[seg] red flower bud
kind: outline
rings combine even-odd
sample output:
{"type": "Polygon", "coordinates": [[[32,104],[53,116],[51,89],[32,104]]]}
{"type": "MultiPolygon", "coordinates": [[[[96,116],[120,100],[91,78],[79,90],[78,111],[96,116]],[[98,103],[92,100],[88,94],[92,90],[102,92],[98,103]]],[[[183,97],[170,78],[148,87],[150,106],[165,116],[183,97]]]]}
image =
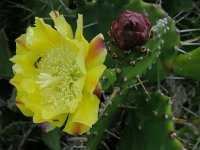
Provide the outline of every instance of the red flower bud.
{"type": "Polygon", "coordinates": [[[151,27],[151,23],[150,22],[146,16],[142,14],[126,10],[123,14],[119,15],[117,19],[114,21],[113,22],[111,27],[110,34],[116,44],[117,45],[121,48],[125,50],[131,50],[135,48],[137,46],[141,46],[145,44],[149,38],[149,32],[151,27]]]}

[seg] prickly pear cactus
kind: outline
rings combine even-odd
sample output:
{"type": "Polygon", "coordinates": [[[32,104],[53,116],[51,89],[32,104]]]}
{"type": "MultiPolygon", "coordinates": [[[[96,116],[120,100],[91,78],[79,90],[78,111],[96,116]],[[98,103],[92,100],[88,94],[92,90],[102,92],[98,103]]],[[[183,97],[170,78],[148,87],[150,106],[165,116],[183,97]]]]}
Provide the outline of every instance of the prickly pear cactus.
{"type": "MultiPolygon", "coordinates": [[[[122,106],[127,102],[131,103],[132,102],[137,105],[137,101],[126,99],[129,92],[134,92],[132,89],[137,81],[141,82],[140,78],[141,78],[142,74],[145,74],[147,70],[151,70],[152,67],[156,62],[159,58],[162,52],[162,47],[165,43],[162,37],[170,30],[169,25],[171,21],[168,17],[157,21],[156,25],[152,27],[152,30],[159,34],[159,36],[155,36],[147,42],[144,46],[144,48],[151,51],[151,54],[141,54],[141,52],[134,52],[132,51],[127,53],[112,44],[110,46],[110,55],[113,57],[107,59],[114,59],[115,64],[116,66],[115,70],[118,78],[117,82],[115,83],[115,87],[120,89],[117,95],[115,94],[114,99],[112,95],[108,99],[110,106],[106,107],[105,111],[101,112],[102,115],[99,120],[96,124],[92,129],[86,145],[90,149],[97,149],[100,143],[105,137],[106,132],[98,132],[102,130],[104,131],[111,126],[115,117],[113,116],[118,116],[122,109],[118,108],[122,105],[122,106]]],[[[163,149],[167,149],[166,145],[169,145],[165,143],[163,149]]],[[[109,79],[109,76],[103,76],[103,78],[109,79]]],[[[168,134],[163,135],[163,137],[168,138],[168,134]]],[[[179,142],[177,149],[181,147],[179,142]]],[[[149,94],[145,90],[144,93],[149,94]]],[[[171,121],[168,122],[171,122],[171,126],[173,126],[171,121]]],[[[164,107],[159,109],[165,109],[164,107]]],[[[102,85],[105,83],[103,81],[102,85]]],[[[151,139],[148,140],[151,141],[151,139]]],[[[150,102],[151,104],[151,99],[150,102]]],[[[151,150],[151,145],[150,148],[151,150]]]]}
{"type": "MultiPolygon", "coordinates": [[[[51,150],[70,149],[107,150],[112,149],[129,150],[183,150],[190,149],[191,145],[186,136],[188,133],[196,137],[200,137],[197,126],[199,126],[199,115],[192,112],[185,107],[192,102],[191,98],[195,97],[195,103],[199,104],[199,96],[187,97],[189,102],[186,104],[177,100],[182,91],[179,91],[182,87],[181,81],[175,79],[187,80],[193,84],[197,81],[197,85],[193,91],[192,96],[199,92],[200,70],[199,62],[200,52],[200,48],[196,47],[191,51],[187,46],[186,51],[182,50],[182,45],[190,45],[190,42],[181,42],[181,32],[177,27],[180,20],[176,21],[171,17],[164,11],[161,5],[144,2],[141,0],[100,0],[93,1],[89,0],[61,0],[57,1],[45,0],[29,0],[19,4],[12,2],[8,3],[13,7],[25,10],[25,17],[23,18],[24,24],[31,24],[35,16],[43,18],[45,22],[52,23],[49,12],[53,10],[59,11],[72,26],[74,32],[76,28],[76,21],[78,14],[83,14],[84,20],[84,36],[89,41],[99,33],[103,33],[107,49],[107,54],[105,62],[106,68],[100,80],[101,88],[101,101],[99,107],[98,120],[87,133],[80,136],[75,136],[64,133],[57,129],[50,132],[40,134],[42,140],[51,150]],[[142,15],[150,21],[142,22],[147,31],[145,36],[141,34],[137,37],[129,35],[129,40],[125,34],[125,41],[116,29],[112,34],[113,22],[117,20],[118,16],[128,11],[140,13],[139,22],[142,15]],[[179,107],[183,108],[189,114],[195,116],[192,120],[179,117],[176,112],[179,107]],[[142,44],[131,45],[135,41],[139,40],[142,44]],[[116,32],[118,39],[113,38],[116,32]],[[168,90],[169,86],[172,89],[168,90]]],[[[2,139],[6,141],[6,134],[12,126],[17,127],[20,123],[9,126],[5,129],[0,131],[0,137],[2,134],[2,139]]],[[[25,139],[30,135],[35,125],[29,127],[18,148],[20,149],[24,143],[25,139]]],[[[6,75],[4,70],[0,72],[5,74],[7,78],[12,77],[11,66],[6,55],[6,63],[9,63],[6,75]]],[[[198,150],[199,141],[193,137],[191,141],[193,142],[193,150],[198,150]]],[[[200,37],[192,37],[192,41],[198,41],[200,37]]],[[[185,93],[189,89],[183,88],[185,93]]],[[[138,30],[144,27],[137,27],[138,30]]],[[[180,99],[184,99],[181,94],[180,99]]],[[[33,133],[33,137],[37,136],[33,133]]]]}

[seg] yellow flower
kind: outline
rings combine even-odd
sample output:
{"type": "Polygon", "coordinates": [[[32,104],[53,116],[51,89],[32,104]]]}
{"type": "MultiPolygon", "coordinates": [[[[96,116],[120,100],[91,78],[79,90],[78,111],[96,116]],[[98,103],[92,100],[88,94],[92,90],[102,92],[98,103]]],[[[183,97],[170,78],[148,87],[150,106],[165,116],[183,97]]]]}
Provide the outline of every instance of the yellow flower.
{"type": "Polygon", "coordinates": [[[93,93],[100,77],[106,67],[103,64],[107,53],[105,47],[103,35],[101,33],[92,39],[90,43],[83,37],[83,19],[82,15],[78,15],[77,28],[74,36],[70,25],[65,21],[64,17],[54,10],[50,15],[54,22],[55,29],[49,25],[44,23],[42,19],[36,17],[35,26],[33,27],[28,27],[27,31],[16,40],[16,48],[17,46],[16,55],[11,60],[14,64],[13,68],[15,75],[10,81],[17,89],[16,104],[25,116],[33,116],[33,122],[36,123],[48,122],[52,125],[58,127],[64,126],[64,131],[71,134],[79,135],[89,130],[93,124],[97,121],[99,104],[99,99],[93,93]]]}

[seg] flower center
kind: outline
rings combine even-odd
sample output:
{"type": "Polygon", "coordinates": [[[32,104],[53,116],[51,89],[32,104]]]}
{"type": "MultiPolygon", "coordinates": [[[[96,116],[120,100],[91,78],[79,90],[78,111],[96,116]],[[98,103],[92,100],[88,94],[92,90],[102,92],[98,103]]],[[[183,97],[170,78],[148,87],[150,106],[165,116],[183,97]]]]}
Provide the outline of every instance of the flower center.
{"type": "Polygon", "coordinates": [[[59,46],[53,48],[44,56],[38,61],[38,69],[39,73],[37,83],[41,89],[42,103],[43,104],[48,106],[53,109],[59,109],[66,110],[66,108],[70,108],[70,103],[78,98],[82,92],[82,88],[77,86],[76,82],[83,76],[83,74],[80,69],[76,62],[76,58],[77,52],[74,51],[69,49],[68,47],[63,45],[59,45],[59,46]]]}

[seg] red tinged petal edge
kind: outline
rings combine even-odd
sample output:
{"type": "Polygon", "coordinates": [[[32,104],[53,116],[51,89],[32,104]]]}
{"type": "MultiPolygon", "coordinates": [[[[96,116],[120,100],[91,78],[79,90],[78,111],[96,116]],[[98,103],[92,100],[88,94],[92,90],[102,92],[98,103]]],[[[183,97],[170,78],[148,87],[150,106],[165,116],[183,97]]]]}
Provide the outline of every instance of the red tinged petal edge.
{"type": "Polygon", "coordinates": [[[16,39],[15,42],[22,47],[26,48],[27,49],[26,45],[25,44],[22,40],[18,39],[16,39]]]}
{"type": "Polygon", "coordinates": [[[74,123],[75,125],[74,126],[74,130],[72,131],[73,135],[81,135],[82,131],[82,127],[80,126],[83,126],[79,123],[74,123]]]}
{"type": "Polygon", "coordinates": [[[24,105],[24,103],[20,100],[16,100],[16,104],[19,105],[24,105]]]}
{"type": "Polygon", "coordinates": [[[97,96],[99,99],[101,96],[101,89],[97,83],[97,87],[96,85],[94,92],[92,93],[97,96]]]}
{"type": "Polygon", "coordinates": [[[88,53],[87,61],[89,61],[96,58],[101,52],[105,50],[105,44],[104,40],[101,36],[97,36],[91,43],[88,53]]]}

